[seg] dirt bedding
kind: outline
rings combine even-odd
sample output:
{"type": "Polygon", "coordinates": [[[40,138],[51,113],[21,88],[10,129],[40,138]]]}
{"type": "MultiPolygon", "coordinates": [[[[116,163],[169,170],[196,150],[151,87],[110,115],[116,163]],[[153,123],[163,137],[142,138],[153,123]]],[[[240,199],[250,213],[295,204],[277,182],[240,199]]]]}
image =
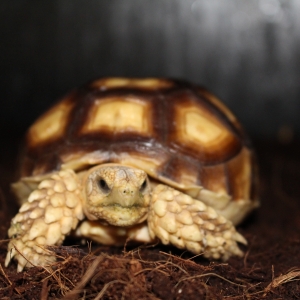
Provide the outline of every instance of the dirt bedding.
{"type": "Polygon", "coordinates": [[[237,228],[247,239],[249,243],[247,247],[242,247],[245,253],[244,258],[231,258],[226,264],[219,261],[210,262],[201,257],[169,247],[155,245],[135,247],[125,246],[121,248],[93,245],[72,246],[79,242],[69,239],[66,246],[53,248],[58,257],[58,262],[49,269],[35,267],[17,274],[15,261],[8,268],[4,267],[7,243],[6,233],[12,214],[17,210],[7,184],[13,179],[13,167],[16,155],[16,142],[1,147],[0,170],[0,184],[2,189],[0,218],[1,222],[0,239],[0,299],[161,299],[300,299],[300,183],[300,144],[294,143],[287,145],[264,141],[255,143],[260,165],[260,189],[261,207],[237,228]]]}

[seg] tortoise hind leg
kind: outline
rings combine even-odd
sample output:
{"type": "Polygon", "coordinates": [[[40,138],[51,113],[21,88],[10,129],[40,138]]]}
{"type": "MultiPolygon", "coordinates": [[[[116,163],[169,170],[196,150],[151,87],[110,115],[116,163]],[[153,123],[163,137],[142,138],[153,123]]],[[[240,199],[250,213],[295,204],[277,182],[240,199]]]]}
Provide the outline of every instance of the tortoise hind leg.
{"type": "Polygon", "coordinates": [[[43,266],[55,261],[55,255],[45,247],[53,245],[60,245],[68,233],[77,226],[79,220],[83,218],[82,206],[82,202],[80,198],[78,176],[71,170],[65,170],[55,174],[48,179],[42,181],[36,190],[31,193],[27,201],[21,207],[18,214],[12,220],[8,235],[11,239],[8,245],[8,251],[5,262],[7,267],[13,257],[18,261],[18,272],[22,271],[24,267],[31,267],[35,265],[43,266]]]}
{"type": "Polygon", "coordinates": [[[152,200],[148,220],[149,231],[152,238],[157,237],[161,240],[163,244],[172,244],[179,248],[188,250],[196,254],[203,253],[205,257],[209,258],[227,260],[230,256],[235,255],[242,256],[243,252],[238,247],[237,242],[247,243],[243,236],[238,233],[232,223],[219,214],[212,208],[207,206],[202,202],[172,188],[161,184],[155,187],[153,191],[152,200]]]}
{"type": "Polygon", "coordinates": [[[128,227],[108,226],[97,221],[84,220],[86,221],[81,222],[79,226],[75,231],[75,235],[79,237],[85,237],[92,240],[104,245],[124,245],[128,241],[132,241],[142,243],[148,243],[153,242],[149,235],[148,227],[145,222],[128,227]]]}

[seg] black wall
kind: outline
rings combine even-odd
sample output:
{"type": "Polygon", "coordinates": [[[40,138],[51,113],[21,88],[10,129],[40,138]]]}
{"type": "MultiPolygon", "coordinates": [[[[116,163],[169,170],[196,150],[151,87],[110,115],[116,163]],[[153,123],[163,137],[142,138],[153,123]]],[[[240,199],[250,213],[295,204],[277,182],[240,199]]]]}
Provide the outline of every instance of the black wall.
{"type": "Polygon", "coordinates": [[[64,0],[58,1],[0,0],[0,66],[1,70],[0,93],[1,97],[0,116],[0,125],[16,133],[22,133],[31,122],[56,99],[74,87],[98,76],[162,76],[183,78],[205,85],[222,99],[235,112],[252,136],[276,138],[280,129],[286,127],[288,132],[300,133],[300,1],[296,0],[121,0],[104,0],[94,1],[64,0]]]}

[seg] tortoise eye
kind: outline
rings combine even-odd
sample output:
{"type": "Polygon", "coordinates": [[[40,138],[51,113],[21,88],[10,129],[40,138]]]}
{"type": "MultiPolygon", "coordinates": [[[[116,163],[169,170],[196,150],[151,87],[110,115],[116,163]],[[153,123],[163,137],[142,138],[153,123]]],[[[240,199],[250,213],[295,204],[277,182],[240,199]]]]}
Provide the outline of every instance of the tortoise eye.
{"type": "Polygon", "coordinates": [[[144,192],[147,186],[147,180],[145,179],[140,188],[140,192],[144,192]]]}
{"type": "Polygon", "coordinates": [[[99,187],[102,192],[108,194],[106,193],[110,192],[110,188],[109,187],[104,179],[100,179],[98,182],[99,187]]]}

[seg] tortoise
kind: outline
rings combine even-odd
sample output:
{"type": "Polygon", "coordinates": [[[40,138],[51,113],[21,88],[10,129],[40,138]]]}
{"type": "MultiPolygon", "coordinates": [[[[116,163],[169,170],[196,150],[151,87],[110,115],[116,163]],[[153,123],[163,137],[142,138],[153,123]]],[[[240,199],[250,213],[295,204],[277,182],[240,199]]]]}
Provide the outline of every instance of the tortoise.
{"type": "Polygon", "coordinates": [[[258,203],[256,195],[256,183],[257,179],[255,157],[250,143],[240,124],[228,108],[206,89],[185,81],[157,78],[101,78],[90,82],[71,92],[38,119],[28,130],[20,166],[20,179],[12,187],[21,204],[18,214],[13,218],[7,234],[10,238],[5,266],[14,258],[18,261],[17,271],[21,271],[26,267],[51,265],[56,259],[55,254],[47,247],[62,244],[66,236],[72,233],[79,237],[85,237],[106,245],[119,245],[129,240],[141,243],[150,243],[156,240],[196,254],[203,253],[205,258],[227,260],[231,255],[243,256],[238,243],[247,244],[246,239],[234,229],[258,203]]]}

